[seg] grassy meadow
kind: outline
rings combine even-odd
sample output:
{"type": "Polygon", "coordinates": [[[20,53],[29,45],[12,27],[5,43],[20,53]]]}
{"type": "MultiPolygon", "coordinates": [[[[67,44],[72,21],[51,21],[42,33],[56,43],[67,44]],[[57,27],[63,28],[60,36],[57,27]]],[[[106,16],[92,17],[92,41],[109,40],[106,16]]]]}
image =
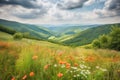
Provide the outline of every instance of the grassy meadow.
{"type": "MultiPolygon", "coordinates": [[[[12,37],[8,36],[5,36],[10,38],[7,40],[0,39],[0,80],[120,80],[120,53],[119,51],[104,49],[86,49],[78,47],[74,48],[51,43],[50,42],[33,40],[27,39],[17,40],[13,40],[12,37]]],[[[6,35],[8,34],[3,34],[6,35]]]]}

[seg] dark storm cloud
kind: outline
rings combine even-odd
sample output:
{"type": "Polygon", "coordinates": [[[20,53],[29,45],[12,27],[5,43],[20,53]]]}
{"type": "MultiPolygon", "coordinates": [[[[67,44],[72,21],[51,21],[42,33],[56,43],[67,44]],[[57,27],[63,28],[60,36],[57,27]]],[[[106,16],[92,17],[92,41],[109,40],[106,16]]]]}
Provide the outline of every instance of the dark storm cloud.
{"type": "Polygon", "coordinates": [[[105,4],[104,5],[103,9],[100,9],[96,10],[96,14],[97,14],[101,17],[109,17],[120,16],[120,0],[106,0],[105,4]]]}
{"type": "Polygon", "coordinates": [[[36,0],[0,0],[0,6],[9,5],[18,5],[28,8],[39,8],[43,5],[39,5],[39,6],[34,4],[35,1],[36,3],[36,0]]]}
{"type": "Polygon", "coordinates": [[[73,1],[75,0],[69,0],[66,2],[63,1],[57,4],[57,7],[61,9],[66,9],[70,10],[71,9],[81,8],[86,1],[89,1],[87,0],[79,0],[76,2],[73,1]]]}
{"type": "Polygon", "coordinates": [[[112,0],[107,2],[106,3],[106,7],[105,8],[109,10],[120,10],[120,0],[112,0]]]}
{"type": "MultiPolygon", "coordinates": [[[[32,19],[44,16],[47,12],[48,10],[49,9],[45,6],[43,6],[43,4],[39,2],[39,5],[36,0],[0,0],[0,6],[1,10],[8,13],[9,14],[19,18],[26,19],[32,19]],[[12,10],[8,11],[8,8],[12,10]]],[[[1,13],[3,13],[2,11],[1,13]]]]}

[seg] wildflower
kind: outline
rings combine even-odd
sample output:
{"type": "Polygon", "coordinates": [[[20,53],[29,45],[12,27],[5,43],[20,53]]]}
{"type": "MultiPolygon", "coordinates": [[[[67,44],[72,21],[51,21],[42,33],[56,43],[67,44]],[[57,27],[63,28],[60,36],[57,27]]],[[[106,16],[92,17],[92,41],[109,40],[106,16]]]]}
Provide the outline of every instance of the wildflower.
{"type": "Polygon", "coordinates": [[[14,78],[13,76],[11,80],[15,80],[15,76],[14,78]]]}
{"type": "Polygon", "coordinates": [[[103,71],[104,72],[108,70],[106,69],[100,68],[102,72],[103,71]]]}
{"type": "Polygon", "coordinates": [[[98,69],[101,67],[97,66],[95,67],[98,69]]]}
{"type": "Polygon", "coordinates": [[[59,64],[65,64],[67,62],[63,61],[61,61],[60,59],[59,64]]]}
{"type": "Polygon", "coordinates": [[[114,57],[112,61],[114,62],[116,62],[120,61],[120,59],[116,57],[115,58],[114,57]]]}
{"type": "Polygon", "coordinates": [[[61,67],[62,68],[66,67],[65,66],[64,63],[61,67]]]}
{"type": "Polygon", "coordinates": [[[25,80],[27,77],[27,75],[24,75],[22,79],[25,80]]]}
{"type": "Polygon", "coordinates": [[[118,73],[120,73],[120,70],[117,70],[118,73]]]}
{"type": "Polygon", "coordinates": [[[85,58],[85,61],[90,62],[94,62],[96,58],[92,56],[89,56],[85,58]]]}
{"type": "Polygon", "coordinates": [[[76,77],[76,75],[72,76],[75,77],[76,77]]]}
{"type": "Polygon", "coordinates": [[[78,77],[81,75],[77,74],[77,78],[78,77]]]}
{"type": "Polygon", "coordinates": [[[71,56],[69,56],[70,61],[71,60],[73,60],[75,59],[71,56]]]}
{"type": "Polygon", "coordinates": [[[69,71],[72,73],[74,71],[69,71]]]}
{"type": "Polygon", "coordinates": [[[35,56],[32,57],[33,60],[35,60],[39,57],[35,55],[35,56]]]}
{"type": "Polygon", "coordinates": [[[88,70],[87,69],[85,73],[87,74],[89,74],[92,73],[88,70]]]}
{"type": "Polygon", "coordinates": [[[83,69],[84,67],[84,65],[80,65],[80,68],[83,69]]]}
{"type": "Polygon", "coordinates": [[[75,70],[78,68],[76,67],[70,67],[75,70]]]}
{"type": "Polygon", "coordinates": [[[57,64],[54,64],[54,67],[57,67],[57,64]]]}
{"type": "Polygon", "coordinates": [[[77,67],[79,65],[76,63],[74,63],[74,66],[77,67]]]}
{"type": "Polygon", "coordinates": [[[44,66],[44,69],[47,70],[50,65],[48,64],[44,66]]]}
{"type": "Polygon", "coordinates": [[[70,64],[68,63],[66,63],[66,68],[69,69],[70,68],[70,64]]]}
{"type": "Polygon", "coordinates": [[[120,70],[117,70],[117,72],[120,76],[120,70]]]}
{"type": "Polygon", "coordinates": [[[34,72],[30,72],[29,76],[32,77],[35,75],[34,72]]]}
{"type": "Polygon", "coordinates": [[[59,72],[57,75],[59,78],[63,76],[63,74],[59,72]]]}
{"type": "Polygon", "coordinates": [[[58,55],[58,56],[62,56],[63,52],[59,52],[58,55]]]}

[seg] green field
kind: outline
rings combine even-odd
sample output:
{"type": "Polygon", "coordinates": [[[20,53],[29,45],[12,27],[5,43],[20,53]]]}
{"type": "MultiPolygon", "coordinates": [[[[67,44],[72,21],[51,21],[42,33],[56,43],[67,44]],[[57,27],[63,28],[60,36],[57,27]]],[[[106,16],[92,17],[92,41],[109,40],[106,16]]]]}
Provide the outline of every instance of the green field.
{"type": "MultiPolygon", "coordinates": [[[[4,35],[10,39],[12,40],[7,41],[0,40],[0,79],[3,80],[119,80],[120,78],[120,53],[119,51],[103,49],[84,49],[79,47],[73,48],[56,44],[51,43],[44,41],[39,41],[26,39],[18,40],[16,41],[11,39],[11,36],[7,34],[1,32],[0,34],[3,35],[4,35]]],[[[1,35],[0,38],[1,40],[1,35]]]]}
{"type": "Polygon", "coordinates": [[[8,40],[12,39],[12,35],[9,34],[4,32],[0,31],[0,40],[8,40]]]}
{"type": "Polygon", "coordinates": [[[119,47],[120,41],[120,28],[118,27],[111,28],[111,31],[109,34],[100,36],[98,34],[97,37],[99,38],[95,39],[93,38],[94,41],[89,44],[75,47],[73,46],[63,46],[66,45],[58,42],[65,41],[63,40],[67,41],[69,37],[70,39],[71,37],[70,42],[68,41],[67,43],[75,45],[75,44],[79,45],[80,44],[84,41],[84,37],[89,38],[89,39],[95,36],[97,34],[93,35],[93,34],[97,32],[91,33],[95,30],[93,29],[97,29],[96,31],[100,33],[107,32],[110,28],[109,26],[106,28],[103,26],[106,31],[100,30],[104,28],[100,28],[102,27],[88,29],[82,32],[81,33],[82,37],[78,35],[78,36],[74,38],[73,36],[67,35],[61,35],[63,36],[58,38],[54,36],[49,37],[49,40],[44,41],[40,40],[28,39],[28,37],[24,37],[24,33],[20,33],[9,29],[10,28],[3,28],[4,26],[1,28],[0,35],[0,80],[119,80],[120,78],[120,45],[119,47]],[[83,40],[81,43],[79,39],[83,40]],[[54,42],[54,38],[55,40],[57,42],[54,42]],[[77,40],[79,41],[77,43],[76,39],[77,40]],[[56,43],[60,43],[58,44],[54,44],[56,43]],[[82,34],[82,33],[84,33],[86,34],[82,34]]]}

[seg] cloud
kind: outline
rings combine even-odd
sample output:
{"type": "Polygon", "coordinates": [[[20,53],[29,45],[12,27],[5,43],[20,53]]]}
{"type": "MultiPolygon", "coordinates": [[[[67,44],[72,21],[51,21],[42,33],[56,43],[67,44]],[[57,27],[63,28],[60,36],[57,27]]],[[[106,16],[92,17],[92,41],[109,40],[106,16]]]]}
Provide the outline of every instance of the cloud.
{"type": "Polygon", "coordinates": [[[120,10],[120,0],[107,0],[105,4],[105,9],[110,10],[120,10]]]}
{"type": "Polygon", "coordinates": [[[68,9],[68,10],[72,9],[81,8],[86,1],[89,1],[87,0],[64,0],[60,2],[57,4],[57,6],[58,8],[63,9],[68,9]]]}
{"type": "MultiPolygon", "coordinates": [[[[2,10],[5,10],[3,11],[6,12],[10,15],[13,16],[20,18],[27,19],[32,19],[42,17],[48,12],[49,8],[51,8],[53,4],[47,1],[48,2],[41,0],[6,0],[8,1],[4,0],[0,0],[1,7],[0,5],[1,9],[2,10]]],[[[3,12],[1,11],[1,13],[3,12]]]]}
{"type": "Polygon", "coordinates": [[[100,21],[101,22],[106,22],[106,23],[110,21],[111,22],[112,22],[114,18],[115,22],[120,20],[118,20],[120,13],[120,1],[118,0],[0,0],[0,18],[4,19],[8,19],[22,22],[33,23],[87,23],[100,21]],[[105,21],[106,20],[108,21],[105,21]]]}
{"type": "Polygon", "coordinates": [[[86,1],[84,5],[88,6],[91,5],[97,1],[95,0],[88,0],[87,3],[86,1]]]}
{"type": "Polygon", "coordinates": [[[17,17],[25,19],[32,19],[36,18],[43,17],[47,12],[46,8],[36,9],[27,9],[20,6],[17,6],[17,8],[11,11],[11,14],[17,17]]]}
{"type": "Polygon", "coordinates": [[[93,11],[101,17],[109,17],[120,16],[120,0],[107,0],[104,5],[103,9],[96,9],[93,11]]]}
{"type": "Polygon", "coordinates": [[[37,8],[43,6],[41,5],[37,6],[39,5],[34,5],[34,2],[36,2],[36,0],[0,0],[0,2],[1,6],[6,5],[18,5],[28,8],[37,8]]]}

